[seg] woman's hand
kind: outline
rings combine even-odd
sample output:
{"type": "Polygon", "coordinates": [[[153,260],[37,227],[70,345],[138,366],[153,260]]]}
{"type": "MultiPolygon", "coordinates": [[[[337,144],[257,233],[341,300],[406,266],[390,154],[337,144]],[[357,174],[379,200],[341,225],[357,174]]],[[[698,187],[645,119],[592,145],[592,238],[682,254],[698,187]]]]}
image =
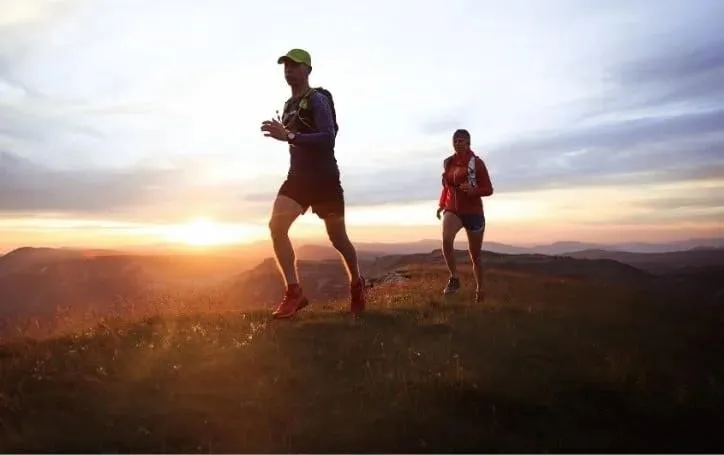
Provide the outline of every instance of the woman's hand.
{"type": "Polygon", "coordinates": [[[438,220],[441,219],[441,213],[442,213],[444,209],[441,207],[437,209],[436,216],[438,220]]]}
{"type": "Polygon", "coordinates": [[[469,193],[471,189],[470,183],[466,181],[461,184],[458,187],[459,190],[465,193],[469,193]]]}

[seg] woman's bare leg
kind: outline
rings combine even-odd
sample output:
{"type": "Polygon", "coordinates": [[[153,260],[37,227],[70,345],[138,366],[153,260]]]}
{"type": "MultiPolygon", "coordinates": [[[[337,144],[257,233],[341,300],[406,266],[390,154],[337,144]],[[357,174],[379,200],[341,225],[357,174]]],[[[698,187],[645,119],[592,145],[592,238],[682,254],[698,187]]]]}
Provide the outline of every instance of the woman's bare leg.
{"type": "Polygon", "coordinates": [[[458,216],[446,211],[443,217],[442,244],[443,255],[450,275],[450,278],[443,292],[446,294],[454,293],[459,287],[459,280],[457,270],[457,266],[455,258],[454,244],[455,238],[457,234],[463,226],[462,222],[458,216]]]}
{"type": "Polygon", "coordinates": [[[484,287],[483,278],[482,255],[482,246],[484,234],[484,228],[477,231],[466,231],[468,239],[469,252],[474,272],[476,283],[476,288],[475,301],[478,302],[484,300],[484,287]]]}

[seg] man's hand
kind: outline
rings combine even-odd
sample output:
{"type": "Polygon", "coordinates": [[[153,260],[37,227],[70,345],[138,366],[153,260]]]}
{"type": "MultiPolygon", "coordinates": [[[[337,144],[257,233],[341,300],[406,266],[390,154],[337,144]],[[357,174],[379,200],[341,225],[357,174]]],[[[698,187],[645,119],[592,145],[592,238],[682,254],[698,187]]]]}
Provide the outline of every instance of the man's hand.
{"type": "Polygon", "coordinates": [[[441,207],[437,209],[436,216],[438,220],[441,219],[441,213],[442,213],[444,209],[441,207]]]}
{"type": "Polygon", "coordinates": [[[260,130],[265,132],[264,137],[270,137],[282,141],[286,141],[288,132],[284,125],[276,119],[272,119],[263,122],[260,130]]]}

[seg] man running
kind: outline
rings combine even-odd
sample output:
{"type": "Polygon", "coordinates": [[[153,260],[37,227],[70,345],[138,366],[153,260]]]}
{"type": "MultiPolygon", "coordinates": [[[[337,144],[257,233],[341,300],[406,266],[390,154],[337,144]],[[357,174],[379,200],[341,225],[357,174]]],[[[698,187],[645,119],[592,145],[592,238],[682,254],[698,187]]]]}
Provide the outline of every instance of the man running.
{"type": "Polygon", "coordinates": [[[356,314],[365,310],[365,283],[360,274],[356,250],[348,238],[345,222],[345,204],[338,165],[334,153],[335,141],[338,129],[332,96],[327,90],[309,87],[309,75],[312,69],[310,53],[301,49],[292,49],[286,55],[279,57],[278,64],[284,64],[284,76],[291,89],[292,95],[285,104],[282,118],[264,121],[261,128],[265,136],[289,143],[290,165],[286,180],[281,186],[275,200],[269,225],[276,259],[286,287],[284,298],[272,315],[276,318],[289,318],[309,303],[299,283],[294,250],[288,235],[288,231],[296,219],[310,208],[324,221],[329,239],[344,261],[350,281],[351,311],[356,314]]]}

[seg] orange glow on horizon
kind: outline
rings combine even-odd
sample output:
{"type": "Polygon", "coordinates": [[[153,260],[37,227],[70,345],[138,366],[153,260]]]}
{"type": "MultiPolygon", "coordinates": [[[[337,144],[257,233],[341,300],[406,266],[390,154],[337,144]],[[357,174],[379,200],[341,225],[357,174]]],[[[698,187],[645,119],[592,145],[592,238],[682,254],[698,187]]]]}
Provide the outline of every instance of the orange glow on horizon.
{"type": "MultiPolygon", "coordinates": [[[[666,242],[698,238],[724,236],[724,207],[711,197],[724,189],[724,181],[719,179],[674,183],[596,186],[580,188],[543,189],[529,192],[496,194],[484,202],[487,223],[485,241],[522,246],[567,241],[595,242],[605,244],[623,242],[666,242]]],[[[118,218],[107,215],[91,218],[80,217],[74,214],[53,213],[0,217],[0,251],[6,251],[22,246],[78,247],[85,248],[185,247],[199,249],[269,242],[268,215],[258,215],[258,211],[244,219],[234,214],[245,212],[243,206],[231,214],[220,211],[222,220],[216,220],[202,211],[193,213],[191,207],[180,207],[179,212],[150,220],[142,217],[118,218]]],[[[441,223],[435,216],[436,200],[369,206],[350,206],[346,217],[348,233],[353,243],[403,243],[439,239],[441,235],[441,223]]],[[[290,230],[290,237],[295,247],[310,242],[328,242],[324,224],[315,214],[309,212],[297,220],[290,230]]],[[[462,242],[465,237],[462,232],[459,237],[462,242]]]]}
{"type": "Polygon", "coordinates": [[[218,246],[244,243],[248,243],[251,233],[240,227],[233,225],[227,225],[215,222],[204,217],[200,217],[183,224],[174,225],[163,227],[161,235],[166,241],[183,244],[189,246],[218,246]]]}

